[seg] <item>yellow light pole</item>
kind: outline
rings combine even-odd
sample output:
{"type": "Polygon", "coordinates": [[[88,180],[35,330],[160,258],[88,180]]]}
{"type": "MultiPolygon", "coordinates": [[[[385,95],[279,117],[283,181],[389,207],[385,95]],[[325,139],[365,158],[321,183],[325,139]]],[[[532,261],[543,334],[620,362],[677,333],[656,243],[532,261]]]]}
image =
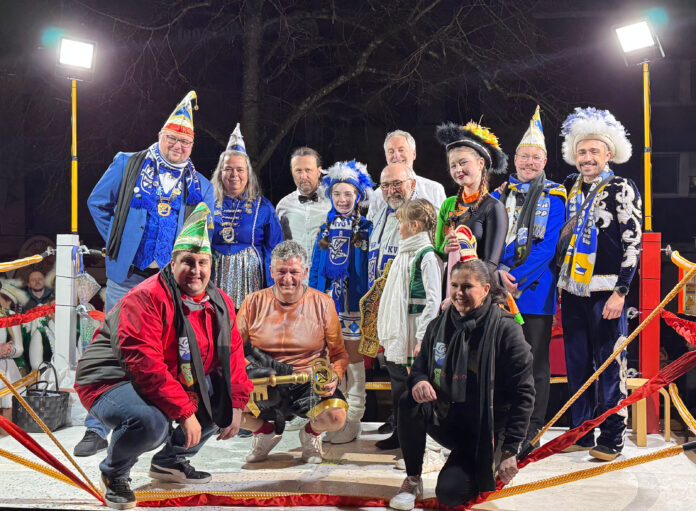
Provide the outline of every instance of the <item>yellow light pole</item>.
{"type": "Polygon", "coordinates": [[[651,152],[652,148],[651,143],[650,120],[650,96],[649,61],[642,63],[643,69],[644,125],[644,229],[648,232],[652,232],[652,184],[651,161],[651,152]]]}
{"type": "Polygon", "coordinates": [[[71,80],[71,130],[72,134],[71,155],[71,234],[78,234],[78,170],[77,147],[77,100],[76,96],[77,80],[91,79],[93,71],[93,66],[96,43],[65,37],[61,37],[59,46],[58,67],[63,71],[61,72],[71,80]]]}
{"type": "Polygon", "coordinates": [[[78,231],[78,171],[77,148],[77,128],[76,107],[77,103],[76,94],[76,79],[71,79],[72,113],[71,119],[72,129],[71,168],[71,232],[75,235],[78,231]]]}
{"type": "MultiPolygon", "coordinates": [[[[652,231],[652,195],[650,111],[649,66],[650,61],[664,56],[659,40],[646,19],[631,24],[615,27],[616,34],[623,51],[626,64],[642,64],[643,76],[644,144],[644,192],[643,196],[644,226],[639,272],[640,292],[639,307],[643,318],[649,316],[660,302],[661,280],[661,233],[652,231]]],[[[642,378],[650,378],[660,370],[660,325],[656,321],[646,326],[640,335],[639,358],[639,367],[642,378]]],[[[652,433],[657,432],[659,424],[659,411],[657,398],[651,395],[648,399],[648,430],[652,433]]]]}

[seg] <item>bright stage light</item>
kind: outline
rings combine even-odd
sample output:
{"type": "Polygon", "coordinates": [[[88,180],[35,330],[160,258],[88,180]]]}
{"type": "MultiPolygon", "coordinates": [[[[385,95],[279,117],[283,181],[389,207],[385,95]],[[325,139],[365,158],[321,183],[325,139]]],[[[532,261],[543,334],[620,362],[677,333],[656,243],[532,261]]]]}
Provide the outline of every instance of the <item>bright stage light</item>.
{"type": "Polygon", "coordinates": [[[60,65],[79,68],[85,70],[91,70],[93,65],[93,60],[95,47],[95,43],[86,42],[64,37],[60,39],[59,56],[58,61],[60,65]]]}
{"type": "Polygon", "coordinates": [[[655,44],[655,40],[652,35],[651,30],[646,20],[617,28],[615,30],[622,48],[625,53],[629,53],[633,51],[654,46],[655,44]]]}

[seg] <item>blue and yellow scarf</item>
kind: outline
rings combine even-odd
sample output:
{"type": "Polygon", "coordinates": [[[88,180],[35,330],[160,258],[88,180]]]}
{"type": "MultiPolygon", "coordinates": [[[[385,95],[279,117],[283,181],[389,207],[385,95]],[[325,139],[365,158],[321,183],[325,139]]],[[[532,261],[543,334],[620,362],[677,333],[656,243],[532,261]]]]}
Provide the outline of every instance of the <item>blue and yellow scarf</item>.
{"type": "MultiPolygon", "coordinates": [[[[579,212],[579,216],[562,265],[559,276],[558,286],[577,296],[590,297],[590,282],[593,275],[597,249],[597,228],[595,220],[595,208],[601,197],[602,190],[607,186],[608,182],[599,189],[590,203],[586,204],[580,212],[584,199],[581,190],[583,180],[581,174],[571,189],[568,200],[568,210],[567,219],[579,212]]],[[[602,173],[593,181],[588,193],[592,193],[597,186],[608,177],[613,176],[613,172],[607,165],[602,173]]]]}

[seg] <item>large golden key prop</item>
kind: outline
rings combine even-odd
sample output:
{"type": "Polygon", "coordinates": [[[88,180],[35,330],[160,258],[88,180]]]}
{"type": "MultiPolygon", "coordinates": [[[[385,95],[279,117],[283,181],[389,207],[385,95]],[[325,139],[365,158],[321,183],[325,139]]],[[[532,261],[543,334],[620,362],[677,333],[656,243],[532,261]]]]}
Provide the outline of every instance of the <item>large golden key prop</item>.
{"type": "Polygon", "coordinates": [[[260,415],[260,410],[255,401],[261,401],[268,400],[268,386],[275,387],[279,385],[300,384],[312,381],[315,392],[319,394],[324,392],[324,387],[334,381],[338,378],[336,371],[331,368],[327,360],[323,358],[317,358],[312,365],[312,374],[301,372],[281,376],[273,375],[267,377],[251,379],[250,380],[254,387],[249,397],[248,408],[256,418],[260,415]]]}

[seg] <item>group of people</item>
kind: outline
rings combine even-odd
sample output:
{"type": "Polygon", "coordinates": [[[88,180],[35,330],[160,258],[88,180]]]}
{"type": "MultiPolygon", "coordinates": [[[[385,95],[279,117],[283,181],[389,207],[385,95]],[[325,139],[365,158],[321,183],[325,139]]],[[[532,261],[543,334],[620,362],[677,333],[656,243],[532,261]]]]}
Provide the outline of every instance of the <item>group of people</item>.
{"type": "MultiPolygon", "coordinates": [[[[384,144],[386,165],[380,174],[379,194],[365,165],[354,160],[337,162],[324,171],[318,151],[304,146],[294,151],[289,162],[297,189],[274,206],[263,196],[237,125],[210,181],[196,171],[190,158],[194,137],[192,110],[196,95],[191,90],[166,121],[155,144],[138,153],[118,153],[88,199],[89,208],[106,243],[106,319],[79,362],[75,388],[89,413],[85,438],[80,442],[91,454],[105,447],[109,430],[112,434],[107,456],[100,466],[108,505],[121,509],[136,505],[127,475],[140,454],[165,444],[152,459],[150,477],[168,482],[205,483],[211,475],[194,469],[188,461],[215,432],[219,441],[236,435],[241,427],[253,433],[247,463],[262,462],[281,439],[287,419],[307,419],[299,434],[304,462],[321,463],[323,441],[342,444],[358,437],[365,404],[365,370],[360,338],[368,326],[376,331],[390,377],[396,430],[376,446],[385,449],[401,448],[407,477],[391,506],[410,510],[422,489],[421,477],[427,444],[450,453],[438,477],[437,496],[443,504],[458,505],[479,492],[494,489],[496,473],[506,483],[516,474],[519,451],[528,447],[544,423],[548,398],[551,324],[560,287],[570,391],[576,391],[626,332],[625,300],[636,267],[640,248],[640,196],[632,180],[615,176],[608,162],[623,163],[632,150],[623,127],[608,111],[578,108],[563,124],[563,158],[579,170],[560,185],[545,178],[546,148],[538,107],[514,155],[515,172],[498,190],[489,190],[489,175],[507,172],[508,159],[494,133],[476,123],[442,125],[437,129],[458,194],[447,199],[442,185],[415,174],[416,144],[410,133],[399,130],[387,134],[384,144]],[[249,402],[250,378],[308,372],[320,357],[329,360],[328,377],[319,388],[311,382],[269,388],[268,399],[249,402]],[[366,296],[376,292],[372,314],[366,314],[366,296]],[[508,311],[516,302],[523,322],[508,311]]],[[[572,408],[573,427],[625,397],[625,359],[622,355],[600,377],[598,398],[585,394],[572,408]]],[[[617,414],[603,424],[597,440],[589,433],[572,450],[588,449],[596,459],[612,460],[622,451],[625,417],[617,414]]]]}
{"type": "MultiPolygon", "coordinates": [[[[51,314],[24,324],[0,328],[0,369],[12,384],[33,369],[38,369],[42,362],[51,360],[54,347],[54,326],[51,314]]],[[[0,318],[8,317],[17,313],[28,311],[36,307],[53,303],[54,299],[53,290],[46,285],[44,272],[35,269],[28,274],[25,287],[20,279],[0,279],[0,318]]],[[[11,407],[11,393],[0,398],[0,409],[4,415],[9,415],[11,407]]],[[[0,391],[5,389],[4,383],[0,383],[0,391]]]]}

